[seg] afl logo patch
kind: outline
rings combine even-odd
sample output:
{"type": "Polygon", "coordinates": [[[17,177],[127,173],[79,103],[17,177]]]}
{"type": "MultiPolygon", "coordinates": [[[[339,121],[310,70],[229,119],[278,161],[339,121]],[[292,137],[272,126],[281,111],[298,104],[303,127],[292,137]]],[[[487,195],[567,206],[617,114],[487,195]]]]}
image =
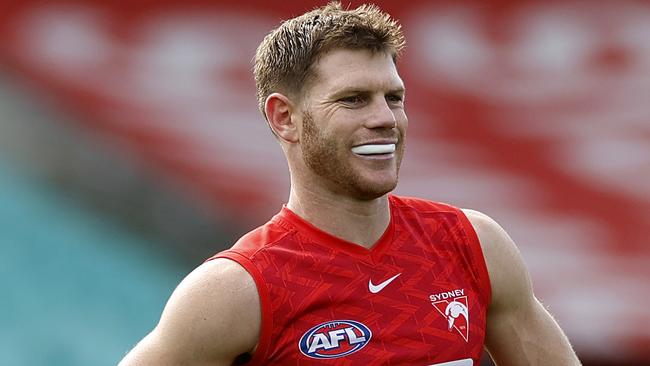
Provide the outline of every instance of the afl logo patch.
{"type": "Polygon", "coordinates": [[[312,358],[321,359],[329,359],[343,357],[358,351],[368,344],[372,336],[372,333],[369,328],[360,322],[349,320],[336,320],[322,323],[308,330],[301,338],[299,342],[299,348],[304,355],[312,358]]]}

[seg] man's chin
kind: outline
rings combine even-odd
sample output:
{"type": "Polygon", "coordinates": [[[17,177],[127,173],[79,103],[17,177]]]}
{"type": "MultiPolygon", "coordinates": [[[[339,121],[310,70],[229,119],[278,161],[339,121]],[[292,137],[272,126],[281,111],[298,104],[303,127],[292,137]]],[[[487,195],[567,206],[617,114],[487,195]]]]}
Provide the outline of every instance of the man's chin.
{"type": "Polygon", "coordinates": [[[369,201],[377,199],[391,192],[396,188],[397,184],[397,179],[385,182],[369,182],[356,187],[356,191],[355,194],[359,200],[365,201],[369,201]]]}

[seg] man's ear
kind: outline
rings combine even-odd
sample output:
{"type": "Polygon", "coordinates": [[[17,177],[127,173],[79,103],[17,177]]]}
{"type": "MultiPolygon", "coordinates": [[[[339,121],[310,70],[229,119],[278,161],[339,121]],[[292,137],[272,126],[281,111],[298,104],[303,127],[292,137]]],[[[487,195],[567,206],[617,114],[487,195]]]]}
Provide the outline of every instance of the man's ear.
{"type": "Polygon", "coordinates": [[[270,127],[277,137],[288,142],[297,142],[299,135],[298,127],[295,123],[294,119],[291,118],[293,113],[295,112],[294,107],[288,97],[280,93],[272,93],[266,98],[265,105],[265,114],[270,127]]]}

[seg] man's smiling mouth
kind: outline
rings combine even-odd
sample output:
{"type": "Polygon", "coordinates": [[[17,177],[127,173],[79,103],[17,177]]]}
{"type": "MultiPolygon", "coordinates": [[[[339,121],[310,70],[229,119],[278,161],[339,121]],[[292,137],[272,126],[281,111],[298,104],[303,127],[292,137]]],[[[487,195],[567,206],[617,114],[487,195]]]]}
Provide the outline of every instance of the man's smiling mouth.
{"type": "Polygon", "coordinates": [[[356,146],[351,149],[353,153],[360,155],[373,155],[386,154],[390,154],[394,153],[396,148],[396,144],[392,143],[388,144],[368,144],[356,146]]]}

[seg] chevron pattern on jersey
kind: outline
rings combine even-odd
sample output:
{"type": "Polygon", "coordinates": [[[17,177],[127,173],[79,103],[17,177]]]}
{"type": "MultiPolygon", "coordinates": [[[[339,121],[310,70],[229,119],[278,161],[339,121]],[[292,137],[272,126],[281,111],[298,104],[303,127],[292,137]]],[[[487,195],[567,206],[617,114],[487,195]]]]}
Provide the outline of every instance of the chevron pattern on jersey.
{"type": "Polygon", "coordinates": [[[238,253],[248,258],[255,268],[247,268],[260,274],[268,290],[269,306],[263,309],[263,317],[271,320],[270,339],[261,339],[259,343],[268,342],[266,355],[255,354],[254,364],[293,365],[426,365],[470,358],[478,365],[482,353],[485,334],[487,302],[489,298],[489,282],[478,242],[470,227],[462,219],[463,212],[450,206],[415,199],[390,196],[391,222],[384,236],[370,249],[346,242],[317,229],[285,208],[268,223],[247,235],[230,250],[216,255],[236,259],[228,253],[238,253]],[[369,290],[370,284],[381,284],[398,274],[375,294],[369,290]],[[371,330],[366,337],[362,327],[354,328],[355,321],[371,330]],[[319,325],[323,325],[311,335],[306,333],[319,325]]]}

